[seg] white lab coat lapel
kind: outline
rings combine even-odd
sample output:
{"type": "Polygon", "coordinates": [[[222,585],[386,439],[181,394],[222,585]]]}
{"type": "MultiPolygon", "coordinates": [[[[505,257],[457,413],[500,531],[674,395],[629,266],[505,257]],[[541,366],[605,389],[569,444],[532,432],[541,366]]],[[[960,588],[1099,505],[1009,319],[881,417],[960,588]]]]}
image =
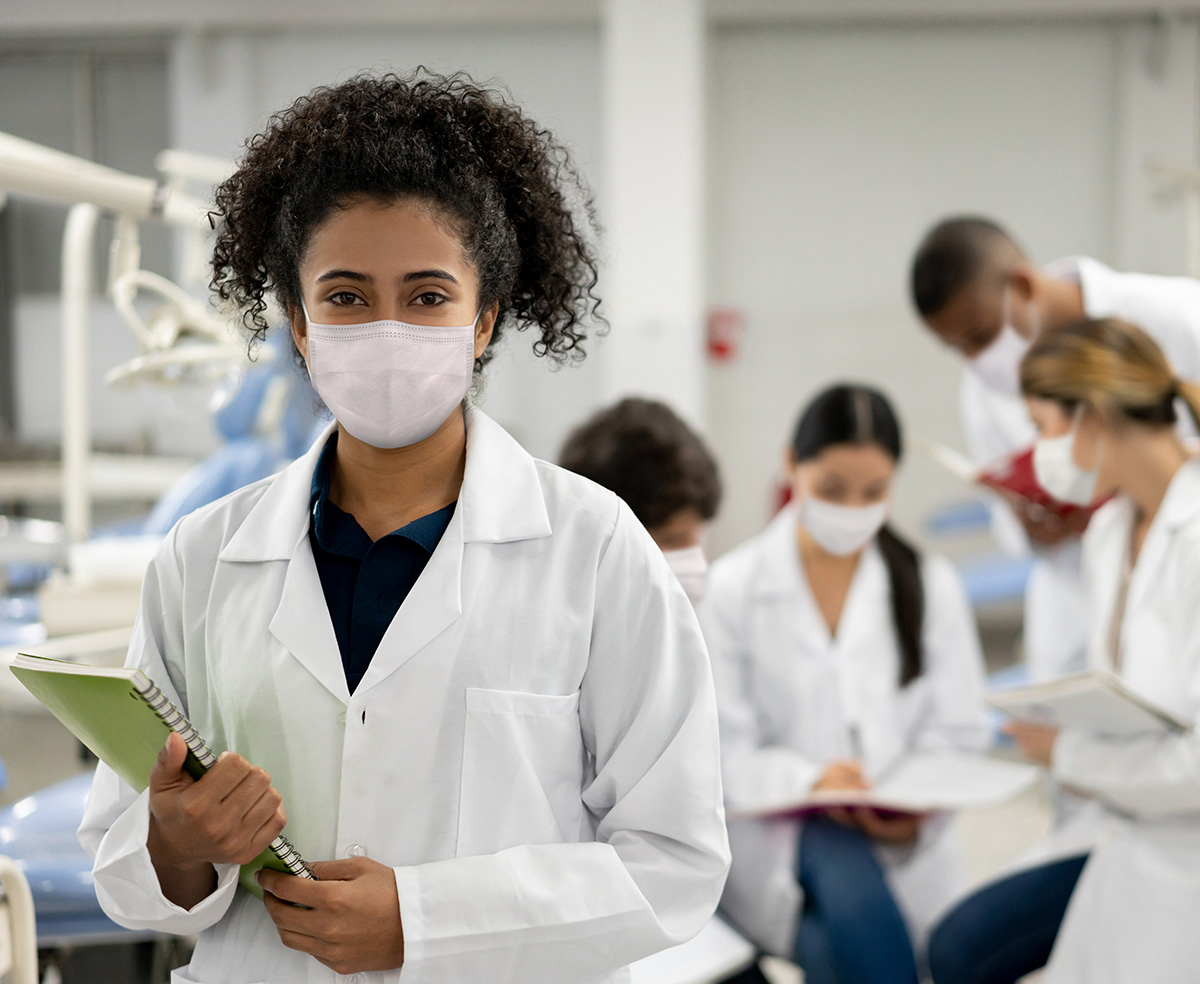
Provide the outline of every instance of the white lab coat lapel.
{"type": "Polygon", "coordinates": [[[461,588],[466,545],[470,543],[497,543],[550,535],[551,528],[535,461],[515,440],[483,413],[470,406],[466,407],[467,451],[464,478],[453,518],[425,568],[388,627],[356,692],[364,693],[380,683],[447,630],[463,613],[461,588]]]}
{"type": "Polygon", "coordinates": [[[785,641],[789,652],[798,651],[790,640],[796,640],[801,650],[811,647],[803,641],[818,639],[828,646],[833,641],[815,600],[800,561],[797,542],[797,515],[794,506],[787,506],[774,518],[769,526],[763,565],[756,580],[754,593],[761,603],[771,606],[778,612],[778,627],[786,631],[785,641]]]}
{"type": "Polygon", "coordinates": [[[306,531],[297,544],[289,562],[279,603],[269,626],[272,635],[342,703],[348,703],[350,697],[338,643],[306,531]]]}
{"type": "MultiPolygon", "coordinates": [[[[1126,611],[1141,611],[1147,598],[1154,589],[1158,580],[1167,570],[1164,560],[1178,528],[1186,524],[1200,508],[1200,460],[1193,459],[1182,465],[1170,484],[1159,510],[1148,531],[1133,571],[1126,611]]],[[[1131,533],[1126,529],[1126,544],[1131,533]]]]}
{"type": "MultiPolygon", "coordinates": [[[[454,516],[423,572],[386,631],[357,692],[365,692],[382,681],[438,637],[463,614],[461,588],[465,546],[470,543],[498,543],[549,535],[551,530],[536,463],[519,444],[482,412],[467,406],[467,457],[464,479],[454,516]]],[[[220,555],[223,561],[254,563],[286,560],[288,567],[270,629],[273,636],[342,703],[350,701],[340,653],[308,538],[312,476],[318,457],[335,425],[330,424],[308,452],[275,478],[220,555]]]]}
{"type": "Polygon", "coordinates": [[[461,509],[457,507],[451,521],[425,567],[386,630],[356,692],[365,693],[399,668],[454,623],[462,615],[461,580],[463,557],[463,518],[461,509]]]}
{"type": "Polygon", "coordinates": [[[308,538],[312,476],[318,459],[335,425],[330,423],[307,453],[271,480],[267,489],[219,555],[222,561],[240,563],[287,562],[287,568],[278,602],[269,625],[270,632],[326,689],[345,704],[349,698],[340,652],[308,538]]]}

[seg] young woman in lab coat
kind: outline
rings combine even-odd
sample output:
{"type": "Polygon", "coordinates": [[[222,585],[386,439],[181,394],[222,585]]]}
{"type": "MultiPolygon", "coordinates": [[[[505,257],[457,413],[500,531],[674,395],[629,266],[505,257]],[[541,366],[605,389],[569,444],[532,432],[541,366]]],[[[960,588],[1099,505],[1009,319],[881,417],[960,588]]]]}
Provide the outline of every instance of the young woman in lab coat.
{"type": "Polygon", "coordinates": [[[95,855],[95,886],[104,909],[123,926],[200,936],[192,962],[174,982],[518,982],[622,980],[622,965],[694,935],[715,908],[728,860],[721,804],[715,705],[703,641],[690,604],[652,540],[616,495],[533,457],[464,398],[505,328],[533,328],[536,352],[562,357],[575,351],[594,301],[595,261],[568,203],[566,152],[515,107],[463,77],[358,77],[299,100],[252,140],[236,173],[218,190],[214,286],[261,333],[268,299],[279,301],[316,389],[337,419],[307,454],[281,473],[185,517],[168,536],[148,572],[130,655],[217,748],[232,751],[196,783],[181,772],[182,745],[168,742],[142,796],[100,767],[80,835],[95,855]],[[264,871],[265,902],[237,889],[236,874],[286,823],[286,835],[315,866],[318,882],[264,871]]]}
{"type": "MultiPolygon", "coordinates": [[[[713,564],[709,596],[701,614],[716,679],[727,809],[753,812],[800,800],[815,789],[862,788],[906,750],[951,745],[978,749],[988,736],[982,706],[982,658],[973,618],[957,575],[945,559],[917,554],[887,526],[894,475],[903,448],[896,415],[883,395],[868,387],[840,385],[819,394],[800,417],[788,456],[794,498],[765,531],[713,564]]],[[[721,908],[742,931],[769,952],[798,960],[811,984],[858,984],[915,981],[923,932],[961,884],[957,845],[943,818],[889,818],[862,810],[801,820],[773,817],[729,820],[733,864],[721,908]]]]}
{"type": "MultiPolygon", "coordinates": [[[[1179,379],[1155,342],[1139,328],[1117,319],[1081,319],[1044,335],[1024,358],[1021,386],[1040,434],[1034,460],[1039,482],[1061,500],[1086,505],[1114,497],[1095,514],[1084,537],[1083,567],[1090,606],[1090,667],[1116,673],[1128,687],[1186,720],[1200,724],[1200,460],[1192,457],[1176,429],[1179,402],[1200,425],[1200,386],[1179,379]]],[[[1069,856],[989,885],[953,910],[934,934],[930,959],[937,984],[997,984],[1014,981],[1048,961],[1045,984],[1191,984],[1200,968],[1200,942],[1195,916],[1200,910],[1200,742],[1195,731],[1120,738],[1069,728],[1062,731],[1016,722],[1010,728],[1024,753],[1049,767],[1058,782],[1096,801],[1100,829],[1090,854],[1069,856]]]]}

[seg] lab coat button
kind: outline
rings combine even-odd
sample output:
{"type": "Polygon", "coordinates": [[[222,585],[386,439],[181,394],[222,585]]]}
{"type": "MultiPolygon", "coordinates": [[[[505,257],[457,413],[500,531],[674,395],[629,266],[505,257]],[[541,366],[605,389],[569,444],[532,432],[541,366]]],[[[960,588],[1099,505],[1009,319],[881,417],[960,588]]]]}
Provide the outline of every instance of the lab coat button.
{"type": "Polygon", "coordinates": [[[349,845],[345,852],[345,857],[348,858],[364,857],[367,853],[365,847],[357,843],[349,845]]]}
{"type": "Polygon", "coordinates": [[[347,719],[346,711],[341,711],[337,716],[337,722],[340,727],[345,727],[347,719]]]}

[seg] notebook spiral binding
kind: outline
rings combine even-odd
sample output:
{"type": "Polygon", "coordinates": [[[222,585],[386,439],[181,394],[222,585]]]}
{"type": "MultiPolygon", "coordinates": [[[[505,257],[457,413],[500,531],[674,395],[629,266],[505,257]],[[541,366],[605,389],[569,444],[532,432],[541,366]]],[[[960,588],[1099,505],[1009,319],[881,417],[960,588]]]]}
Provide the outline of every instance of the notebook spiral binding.
{"type": "MultiPolygon", "coordinates": [[[[185,716],[155,684],[149,683],[149,689],[138,688],[148,704],[165,723],[183,737],[188,748],[206,770],[217,764],[217,757],[185,716]]],[[[291,874],[312,880],[317,880],[315,875],[296,849],[287,838],[281,835],[274,839],[270,845],[270,850],[279,857],[291,874]]]]}

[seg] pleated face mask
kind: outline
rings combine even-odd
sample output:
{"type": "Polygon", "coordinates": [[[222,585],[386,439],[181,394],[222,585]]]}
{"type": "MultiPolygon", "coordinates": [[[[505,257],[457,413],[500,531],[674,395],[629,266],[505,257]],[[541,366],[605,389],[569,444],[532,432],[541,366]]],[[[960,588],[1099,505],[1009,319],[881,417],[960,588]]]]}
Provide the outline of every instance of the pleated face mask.
{"type": "MultiPolygon", "coordinates": [[[[1090,470],[1081,468],[1074,461],[1074,449],[1081,412],[1076,412],[1071,430],[1066,434],[1052,438],[1041,437],[1035,442],[1033,457],[1034,474],[1039,485],[1058,501],[1082,507],[1089,507],[1095,499],[1098,480],[1098,467],[1090,470]]],[[[1098,463],[1102,445],[1097,444],[1096,459],[1098,463]]]]}
{"type": "Polygon", "coordinates": [[[338,421],[353,437],[377,448],[392,449],[416,444],[432,435],[467,394],[473,377],[476,318],[472,325],[452,327],[410,324],[391,319],[349,324],[314,323],[302,303],[307,324],[309,377],[315,390],[338,421]]]}

